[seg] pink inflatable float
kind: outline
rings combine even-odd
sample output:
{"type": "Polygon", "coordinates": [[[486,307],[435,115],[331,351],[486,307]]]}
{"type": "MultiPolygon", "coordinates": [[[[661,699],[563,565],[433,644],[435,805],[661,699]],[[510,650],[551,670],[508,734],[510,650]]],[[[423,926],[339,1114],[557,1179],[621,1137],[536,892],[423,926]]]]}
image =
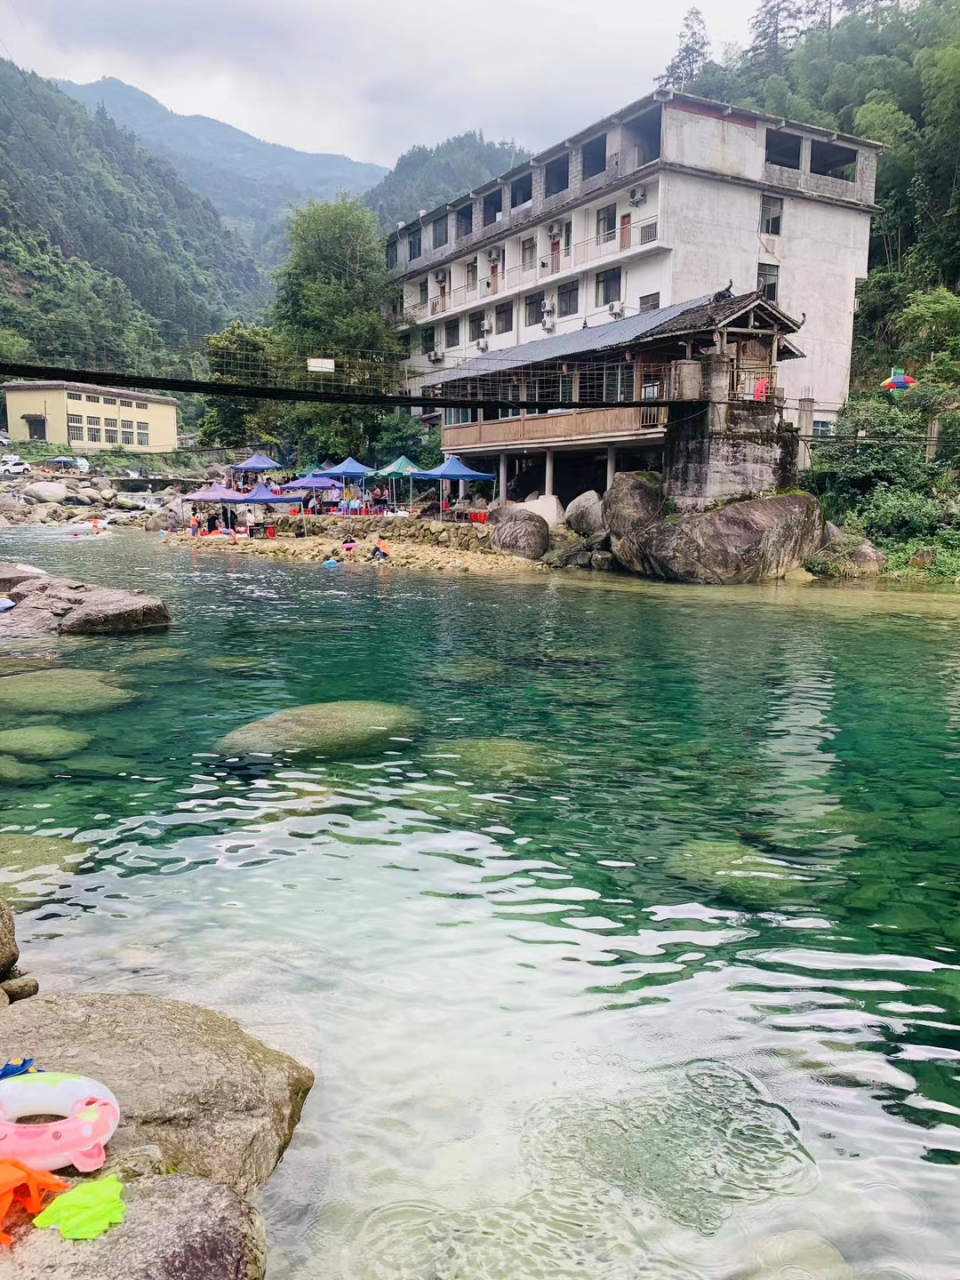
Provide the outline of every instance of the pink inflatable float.
{"type": "Polygon", "coordinates": [[[72,1165],[83,1173],[101,1168],[105,1158],[104,1148],[118,1126],[120,1115],[116,1097],[103,1085],[84,1076],[54,1072],[36,1072],[0,1080],[0,1159],[17,1160],[32,1170],[49,1171],[72,1165]],[[23,1116],[53,1115],[64,1117],[48,1123],[17,1123],[23,1116]]]}

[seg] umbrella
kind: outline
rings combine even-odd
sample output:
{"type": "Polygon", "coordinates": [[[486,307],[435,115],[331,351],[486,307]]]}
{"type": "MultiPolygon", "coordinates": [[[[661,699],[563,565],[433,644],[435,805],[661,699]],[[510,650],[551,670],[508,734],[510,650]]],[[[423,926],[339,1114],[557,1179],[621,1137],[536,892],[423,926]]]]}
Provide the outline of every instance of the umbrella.
{"type": "Polygon", "coordinates": [[[909,375],[903,374],[896,374],[885,380],[881,385],[882,388],[888,390],[907,390],[916,383],[916,379],[909,375]]]}
{"type": "Polygon", "coordinates": [[[277,469],[279,464],[263,454],[256,453],[243,462],[231,466],[231,470],[242,472],[246,471],[255,472],[260,472],[268,470],[277,469]]]}

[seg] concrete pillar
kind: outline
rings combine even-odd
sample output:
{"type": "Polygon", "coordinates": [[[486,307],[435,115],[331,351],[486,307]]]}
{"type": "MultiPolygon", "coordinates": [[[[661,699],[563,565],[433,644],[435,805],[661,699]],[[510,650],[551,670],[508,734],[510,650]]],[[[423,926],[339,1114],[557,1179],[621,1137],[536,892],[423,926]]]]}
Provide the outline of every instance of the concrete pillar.
{"type": "Polygon", "coordinates": [[[616,446],[607,446],[607,469],[606,488],[609,489],[613,482],[616,471],[616,446]]]}
{"type": "Polygon", "coordinates": [[[544,492],[546,496],[552,496],[554,492],[554,450],[547,450],[545,456],[545,477],[544,492]]]}
{"type": "Polygon", "coordinates": [[[507,454],[503,451],[499,456],[499,475],[498,496],[502,504],[506,502],[507,484],[507,454]]]}
{"type": "Polygon", "coordinates": [[[799,433],[804,439],[810,439],[813,434],[813,423],[814,401],[813,397],[801,397],[798,401],[798,412],[797,425],[799,433]]]}
{"type": "Polygon", "coordinates": [[[459,480],[459,493],[458,495],[460,499],[465,499],[467,496],[467,480],[459,480]]]}

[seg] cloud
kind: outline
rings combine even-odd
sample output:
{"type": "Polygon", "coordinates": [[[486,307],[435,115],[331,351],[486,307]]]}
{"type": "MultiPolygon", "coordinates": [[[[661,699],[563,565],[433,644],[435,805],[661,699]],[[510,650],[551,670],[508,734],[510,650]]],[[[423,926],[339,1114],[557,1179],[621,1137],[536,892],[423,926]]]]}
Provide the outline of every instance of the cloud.
{"type": "MultiPolygon", "coordinates": [[[[646,93],[675,50],[682,9],[618,0],[590,7],[567,0],[485,0],[482,5],[441,6],[436,0],[356,0],[338,5],[302,0],[138,0],[30,0],[13,0],[20,22],[7,22],[4,39],[16,60],[44,75],[78,81],[113,75],[146,91],[177,112],[212,115],[262,138],[312,151],[332,151],[387,164],[415,143],[432,143],[465,130],[482,128],[488,137],[509,137],[538,150],[646,93]]],[[[701,0],[716,50],[728,40],[744,41],[754,0],[701,0]]]]}

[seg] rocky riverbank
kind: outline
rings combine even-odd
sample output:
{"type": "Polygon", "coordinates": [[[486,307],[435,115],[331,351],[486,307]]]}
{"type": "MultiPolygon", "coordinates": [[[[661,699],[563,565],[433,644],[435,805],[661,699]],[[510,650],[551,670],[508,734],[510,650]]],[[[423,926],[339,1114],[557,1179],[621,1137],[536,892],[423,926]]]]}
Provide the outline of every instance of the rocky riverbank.
{"type": "MultiPolygon", "coordinates": [[[[57,1174],[72,1186],[113,1173],[123,1182],[124,1220],[93,1240],[65,1240],[57,1230],[36,1230],[21,1209],[8,1215],[3,1225],[13,1238],[12,1247],[0,1250],[0,1280],[186,1280],[263,1280],[266,1253],[263,1223],[250,1197],[266,1182],[290,1141],[315,1077],[312,1071],[284,1053],[265,1047],[223,1014],[150,995],[93,994],[40,996],[0,1009],[1,1058],[32,1058],[44,1069],[84,1075],[107,1086],[118,1099],[120,1125],[107,1145],[104,1168],[86,1176],[69,1167],[57,1174]]],[[[0,963],[17,952],[9,906],[0,901],[0,963]]]]}

